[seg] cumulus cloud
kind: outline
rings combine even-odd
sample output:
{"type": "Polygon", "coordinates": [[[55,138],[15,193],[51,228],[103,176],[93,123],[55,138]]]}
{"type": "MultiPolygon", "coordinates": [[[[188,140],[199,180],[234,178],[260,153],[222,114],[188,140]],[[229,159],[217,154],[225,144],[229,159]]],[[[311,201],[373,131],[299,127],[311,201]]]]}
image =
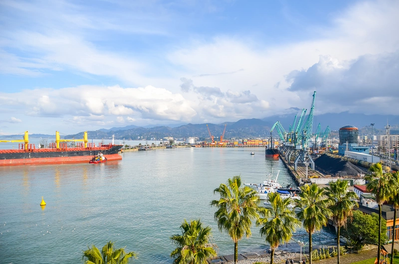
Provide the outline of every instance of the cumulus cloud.
{"type": "Polygon", "coordinates": [[[19,119],[14,117],[11,117],[9,121],[11,123],[20,123],[23,121],[19,119]]]}
{"type": "Polygon", "coordinates": [[[4,105],[21,108],[24,105],[26,114],[36,116],[64,116],[69,115],[78,116],[116,116],[129,115],[138,116],[142,118],[164,120],[190,120],[196,113],[180,94],[174,94],[165,89],[148,86],[144,88],[122,88],[118,86],[107,87],[87,86],[72,88],[65,88],[57,90],[51,89],[38,89],[30,91],[24,91],[23,95],[19,93],[13,94],[0,93],[0,102],[4,105]]]}
{"type": "Polygon", "coordinates": [[[340,111],[349,110],[356,111],[363,110],[369,112],[379,109],[387,113],[392,113],[392,102],[399,102],[399,82],[398,78],[399,60],[399,51],[392,53],[374,55],[365,55],[350,61],[341,61],[335,58],[324,56],[320,57],[320,61],[306,70],[290,72],[287,77],[287,81],[291,83],[289,89],[296,92],[317,90],[319,100],[321,100],[326,107],[333,107],[340,111]],[[389,104],[391,107],[389,111],[389,104]]]}
{"type": "Polygon", "coordinates": [[[265,100],[259,100],[257,96],[253,94],[248,90],[237,92],[229,90],[225,93],[218,87],[195,86],[193,80],[185,78],[180,78],[182,83],[180,86],[183,91],[190,92],[196,96],[198,102],[196,108],[199,118],[204,121],[221,118],[229,118],[233,120],[250,117],[262,117],[264,113],[271,105],[265,100]]]}

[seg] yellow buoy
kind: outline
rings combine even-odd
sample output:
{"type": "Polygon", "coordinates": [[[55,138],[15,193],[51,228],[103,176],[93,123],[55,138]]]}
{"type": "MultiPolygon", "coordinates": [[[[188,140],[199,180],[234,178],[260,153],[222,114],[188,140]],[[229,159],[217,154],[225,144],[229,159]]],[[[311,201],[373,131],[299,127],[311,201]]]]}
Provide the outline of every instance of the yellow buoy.
{"type": "Polygon", "coordinates": [[[40,204],[40,206],[46,206],[46,204],[43,198],[43,197],[42,195],[42,200],[40,204]]]}

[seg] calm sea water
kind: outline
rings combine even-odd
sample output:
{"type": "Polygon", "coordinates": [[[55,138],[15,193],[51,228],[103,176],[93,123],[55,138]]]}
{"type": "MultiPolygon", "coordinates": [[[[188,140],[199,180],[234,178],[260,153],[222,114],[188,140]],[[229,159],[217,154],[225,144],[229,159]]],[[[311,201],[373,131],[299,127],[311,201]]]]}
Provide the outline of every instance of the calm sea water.
{"type": "MultiPolygon", "coordinates": [[[[262,182],[270,172],[280,170],[279,183],[284,184],[293,183],[281,161],[265,160],[264,148],[181,148],[174,149],[123,153],[123,160],[96,165],[88,164],[37,166],[0,167],[0,263],[82,263],[82,251],[93,244],[100,248],[109,240],[116,241],[116,247],[126,247],[126,251],[135,251],[139,258],[132,263],[173,263],[169,256],[174,247],[170,240],[171,235],[180,233],[179,227],[184,220],[200,219],[204,224],[213,227],[213,242],[217,244],[219,255],[233,254],[233,244],[228,236],[218,230],[214,216],[215,208],[210,207],[211,200],[220,198],[213,194],[213,190],[233,176],[240,174],[244,182],[262,182]],[[43,211],[39,205],[42,195],[47,204],[43,211]],[[255,155],[249,155],[254,150],[255,155]]],[[[253,237],[239,241],[239,251],[244,252],[265,250],[267,246],[259,234],[259,228],[253,227],[253,237]]],[[[304,231],[299,229],[297,236],[303,235],[304,231]]],[[[325,234],[319,239],[326,239],[325,234]]]]}

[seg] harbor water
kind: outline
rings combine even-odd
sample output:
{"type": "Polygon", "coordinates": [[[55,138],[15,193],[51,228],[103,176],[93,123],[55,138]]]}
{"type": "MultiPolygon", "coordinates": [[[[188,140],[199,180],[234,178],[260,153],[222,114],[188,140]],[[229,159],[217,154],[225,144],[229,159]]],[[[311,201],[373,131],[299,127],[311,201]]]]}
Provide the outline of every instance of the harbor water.
{"type": "MultiPolygon", "coordinates": [[[[213,237],[212,242],[216,244],[219,255],[233,254],[233,244],[228,235],[219,231],[214,216],[216,209],[210,206],[211,200],[219,198],[218,194],[214,194],[213,190],[233,176],[240,175],[243,182],[260,183],[273,171],[274,176],[280,170],[278,182],[284,186],[293,182],[281,161],[265,159],[264,148],[177,148],[138,152],[127,152],[122,154],[124,160],[94,165],[88,164],[0,167],[0,243],[2,263],[82,263],[82,252],[93,244],[100,248],[110,240],[115,241],[115,246],[138,253],[138,258],[132,263],[173,263],[170,254],[175,247],[171,242],[170,236],[180,233],[179,227],[184,220],[201,219],[204,225],[212,227],[213,237]],[[42,196],[48,205],[43,209],[39,206],[42,196]]],[[[239,252],[263,251],[269,248],[259,233],[259,227],[253,226],[251,237],[242,239],[238,246],[239,252]]],[[[315,235],[315,242],[332,239],[332,235],[324,232],[315,235]]],[[[305,241],[307,236],[304,230],[299,228],[294,236],[305,241]]]]}

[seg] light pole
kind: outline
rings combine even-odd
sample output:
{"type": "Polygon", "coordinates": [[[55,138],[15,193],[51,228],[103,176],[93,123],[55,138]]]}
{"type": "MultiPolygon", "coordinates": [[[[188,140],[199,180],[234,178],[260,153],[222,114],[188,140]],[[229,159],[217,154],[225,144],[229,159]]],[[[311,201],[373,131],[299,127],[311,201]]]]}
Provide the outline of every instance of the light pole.
{"type": "Polygon", "coordinates": [[[373,145],[374,139],[374,127],[375,123],[371,123],[372,129],[372,164],[373,162],[373,149],[374,143],[373,145]]]}
{"type": "Polygon", "coordinates": [[[297,242],[299,244],[300,248],[300,263],[302,263],[302,247],[304,246],[304,242],[300,241],[299,239],[297,242]]]}

